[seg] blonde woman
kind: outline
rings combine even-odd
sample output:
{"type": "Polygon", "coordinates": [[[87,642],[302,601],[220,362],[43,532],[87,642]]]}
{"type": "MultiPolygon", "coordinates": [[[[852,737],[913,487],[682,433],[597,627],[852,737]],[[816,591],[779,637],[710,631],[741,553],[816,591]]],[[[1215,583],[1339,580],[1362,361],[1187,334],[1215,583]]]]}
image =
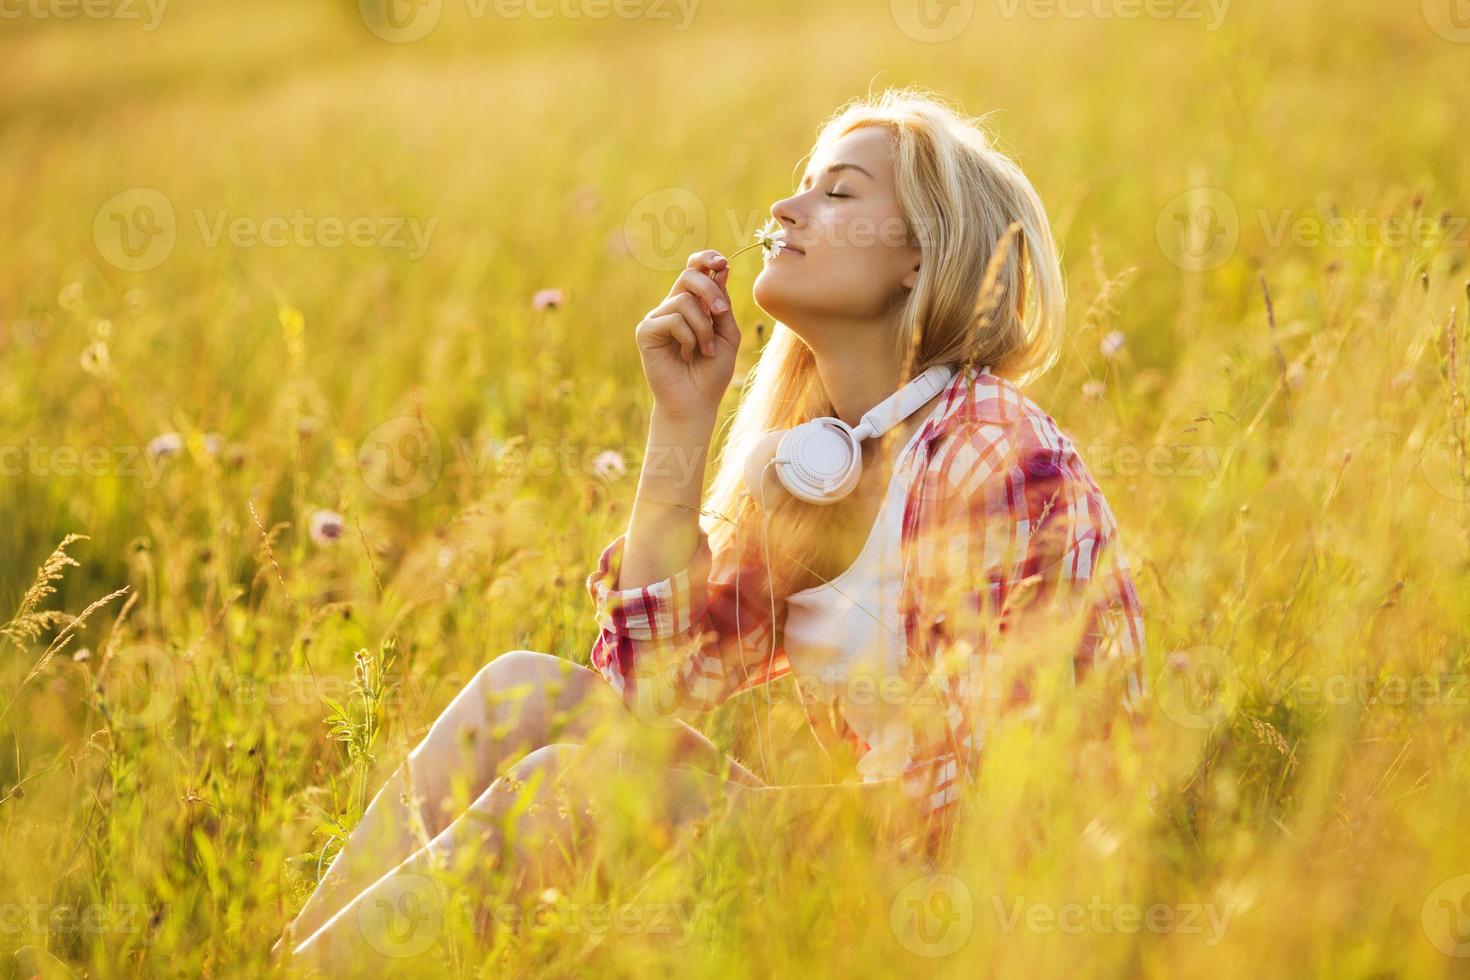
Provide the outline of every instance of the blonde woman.
{"type": "MultiPolygon", "coordinates": [[[[1069,685],[1090,668],[1108,667],[1129,715],[1142,695],[1143,618],[1110,508],[1067,437],[1018,387],[1055,362],[1063,330],[1064,285],[1045,211],[1032,185],[975,121],[924,91],[900,88],[845,105],[822,129],[795,192],[770,207],[781,245],[752,284],[755,302],[778,322],[749,376],[707,495],[704,465],[743,337],[730,307],[728,262],[716,251],[698,251],[634,334],[654,401],[645,460],[626,532],[607,545],[586,584],[601,628],[586,667],[533,651],[509,651],[492,660],[447,708],[374,801],[287,933],[301,962],[334,965],[362,951],[361,913],[399,895],[407,877],[474,847],[501,854],[507,820],[515,821],[513,861],[493,873],[536,889],[570,874],[597,827],[571,826],[563,807],[525,807],[522,796],[572,784],[571,798],[595,802],[609,766],[644,766],[658,773],[658,813],[677,826],[725,806],[756,820],[780,803],[855,794],[884,831],[909,835],[939,852],[965,800],[963,786],[979,764],[987,721],[1063,675],[1069,685]],[[688,723],[702,711],[784,675],[795,673],[804,701],[835,721],[819,736],[852,764],[803,785],[776,784],[728,757],[688,723]],[[779,431],[822,417],[831,429],[852,431],[903,393],[909,410],[877,436],[856,441],[848,485],[828,500],[800,494],[779,431]]],[[[762,772],[786,747],[757,741],[762,772]]]]}

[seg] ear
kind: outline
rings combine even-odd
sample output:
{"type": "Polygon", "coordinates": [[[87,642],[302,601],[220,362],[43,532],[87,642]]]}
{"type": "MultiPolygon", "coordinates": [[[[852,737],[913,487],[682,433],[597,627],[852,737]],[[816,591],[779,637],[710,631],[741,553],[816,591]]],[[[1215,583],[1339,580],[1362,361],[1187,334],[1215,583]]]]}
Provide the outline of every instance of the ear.
{"type": "Polygon", "coordinates": [[[911,271],[906,274],[902,281],[904,288],[911,290],[915,287],[919,275],[920,265],[916,263],[913,267],[911,271]]]}

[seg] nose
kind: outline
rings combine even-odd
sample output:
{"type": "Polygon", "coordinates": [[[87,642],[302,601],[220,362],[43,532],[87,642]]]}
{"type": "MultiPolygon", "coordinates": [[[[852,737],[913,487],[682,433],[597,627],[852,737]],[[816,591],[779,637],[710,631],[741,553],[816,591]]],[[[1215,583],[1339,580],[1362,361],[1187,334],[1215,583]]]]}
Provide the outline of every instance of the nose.
{"type": "Polygon", "coordinates": [[[788,229],[798,224],[798,218],[794,203],[798,198],[794,196],[776,201],[771,207],[770,211],[773,218],[783,227],[788,229]]]}

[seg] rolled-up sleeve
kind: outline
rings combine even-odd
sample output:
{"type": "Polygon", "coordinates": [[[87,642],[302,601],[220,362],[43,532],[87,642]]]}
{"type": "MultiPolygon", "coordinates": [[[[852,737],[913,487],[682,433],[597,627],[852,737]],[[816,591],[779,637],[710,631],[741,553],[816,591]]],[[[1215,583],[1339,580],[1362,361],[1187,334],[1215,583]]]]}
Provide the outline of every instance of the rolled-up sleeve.
{"type": "Polygon", "coordinates": [[[606,546],[585,582],[599,630],[591,651],[591,664],[638,715],[656,725],[708,710],[764,678],[770,661],[765,652],[772,633],[765,569],[751,562],[739,567],[732,547],[713,553],[707,531],[700,526],[696,550],[687,565],[666,578],[635,589],[619,587],[627,533],[620,534],[606,546]]]}
{"type": "Polygon", "coordinates": [[[595,618],[602,629],[629,639],[651,641],[686,636],[704,617],[707,604],[707,582],[711,566],[711,554],[707,535],[701,531],[695,553],[688,564],[667,578],[642,587],[624,589],[618,587],[627,534],[619,535],[604,548],[595,571],[587,578],[587,587],[595,606],[595,618]]]}

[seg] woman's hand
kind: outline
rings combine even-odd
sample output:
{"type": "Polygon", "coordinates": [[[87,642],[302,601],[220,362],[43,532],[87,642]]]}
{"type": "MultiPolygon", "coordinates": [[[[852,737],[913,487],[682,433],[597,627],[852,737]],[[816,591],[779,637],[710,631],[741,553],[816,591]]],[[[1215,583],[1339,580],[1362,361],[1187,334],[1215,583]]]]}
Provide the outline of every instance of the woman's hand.
{"type": "Polygon", "coordinates": [[[647,313],[635,332],[646,379],[653,393],[657,410],[674,419],[713,417],[732,378],[741,337],[725,286],[729,271],[726,259],[713,249],[690,254],[687,268],[677,277],[666,299],[647,313]],[[706,270],[716,273],[712,279],[706,270]]]}

